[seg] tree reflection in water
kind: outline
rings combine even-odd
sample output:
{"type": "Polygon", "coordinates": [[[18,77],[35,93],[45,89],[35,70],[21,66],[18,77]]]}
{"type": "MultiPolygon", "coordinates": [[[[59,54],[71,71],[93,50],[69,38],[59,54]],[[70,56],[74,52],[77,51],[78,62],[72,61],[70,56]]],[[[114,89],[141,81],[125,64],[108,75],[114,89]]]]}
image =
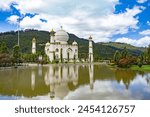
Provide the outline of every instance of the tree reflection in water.
{"type": "Polygon", "coordinates": [[[129,88],[130,84],[134,79],[136,75],[136,72],[135,71],[127,70],[116,70],[115,73],[115,78],[118,83],[120,83],[122,81],[124,84],[127,90],[129,88]]]}

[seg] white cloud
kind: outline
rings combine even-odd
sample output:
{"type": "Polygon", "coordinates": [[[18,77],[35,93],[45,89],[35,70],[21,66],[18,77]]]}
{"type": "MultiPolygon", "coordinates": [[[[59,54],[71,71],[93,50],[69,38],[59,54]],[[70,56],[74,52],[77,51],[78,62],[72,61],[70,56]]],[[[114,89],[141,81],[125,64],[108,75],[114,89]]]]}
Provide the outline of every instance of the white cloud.
{"type": "Polygon", "coordinates": [[[46,24],[46,22],[42,22],[41,19],[42,18],[38,15],[35,15],[35,16],[31,18],[28,16],[25,17],[20,23],[20,27],[24,29],[34,29],[32,28],[37,29],[41,29],[41,25],[42,26],[46,24]]]}
{"type": "Polygon", "coordinates": [[[74,90],[73,92],[69,92],[68,95],[63,98],[66,100],[71,100],[69,99],[75,100],[80,99],[80,100],[84,99],[91,100],[91,99],[98,100],[103,99],[108,100],[112,99],[110,100],[121,99],[134,99],[134,96],[132,96],[130,91],[129,90],[127,94],[126,92],[128,91],[120,86],[116,88],[112,85],[114,84],[113,83],[109,81],[95,81],[94,84],[94,89],[90,90],[90,86],[88,85],[81,86],[74,90]],[[121,88],[121,91],[120,92],[117,88],[121,88]]]}
{"type": "MultiPolygon", "coordinates": [[[[103,10],[104,14],[107,10],[109,13],[111,9],[112,10],[114,6],[118,1],[119,0],[103,0],[99,1],[99,0],[92,1],[82,0],[78,0],[70,2],[70,0],[36,0],[36,3],[35,0],[16,0],[18,4],[18,5],[14,6],[22,12],[20,13],[38,13],[43,14],[62,15],[68,15],[73,11],[75,11],[79,9],[85,10],[89,12],[91,11],[98,10],[96,11],[102,10],[103,10]]],[[[103,11],[99,12],[101,13],[103,11]]]]}
{"type": "Polygon", "coordinates": [[[18,22],[19,16],[15,15],[13,15],[9,17],[8,16],[7,21],[11,24],[17,24],[18,22]]]}
{"type": "Polygon", "coordinates": [[[150,27],[150,21],[147,21],[147,23],[150,27]]]}
{"type": "Polygon", "coordinates": [[[138,3],[144,3],[148,1],[149,0],[137,0],[138,3]]]}
{"type": "Polygon", "coordinates": [[[145,30],[139,33],[142,35],[150,35],[150,30],[148,29],[149,30],[145,30]]]}
{"type": "Polygon", "coordinates": [[[0,0],[0,10],[5,10],[3,11],[10,10],[10,6],[12,2],[13,4],[13,0],[0,0]]]}
{"type": "Polygon", "coordinates": [[[110,38],[114,35],[119,34],[123,34],[128,33],[129,29],[138,29],[138,18],[136,17],[135,16],[143,11],[144,10],[139,7],[135,7],[132,9],[126,9],[126,11],[122,13],[118,14],[114,14],[113,12],[115,7],[115,5],[119,3],[119,0],[98,0],[92,1],[82,0],[78,0],[70,2],[70,0],[35,0],[23,0],[11,0],[17,3],[18,4],[13,6],[16,8],[23,14],[29,13],[34,14],[38,14],[38,17],[37,15],[31,18],[27,16],[21,21],[21,27],[24,28],[36,28],[49,31],[52,28],[57,29],[62,25],[66,31],[76,34],[76,35],[84,38],[88,38],[89,35],[92,35],[94,40],[97,42],[102,41],[110,41],[110,38]],[[43,19],[47,20],[47,22],[43,22],[39,19],[43,19]]]}
{"type": "Polygon", "coordinates": [[[126,37],[116,39],[116,42],[127,43],[135,46],[142,47],[147,47],[150,43],[150,36],[147,36],[143,37],[139,39],[135,39],[125,38],[126,37]]]}

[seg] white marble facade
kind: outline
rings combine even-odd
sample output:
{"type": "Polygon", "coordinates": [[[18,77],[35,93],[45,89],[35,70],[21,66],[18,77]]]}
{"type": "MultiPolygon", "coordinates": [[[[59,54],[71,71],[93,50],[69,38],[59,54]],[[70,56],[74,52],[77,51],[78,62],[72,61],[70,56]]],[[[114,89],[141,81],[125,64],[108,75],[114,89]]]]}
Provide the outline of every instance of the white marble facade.
{"type": "Polygon", "coordinates": [[[56,30],[56,34],[53,30],[50,32],[50,41],[46,43],[45,48],[45,52],[48,57],[50,62],[54,62],[52,61],[57,60],[60,62],[76,62],[80,61],[78,59],[78,46],[77,42],[74,41],[71,45],[68,44],[69,36],[67,32],[62,29],[62,26],[61,29],[57,31],[56,30]]]}

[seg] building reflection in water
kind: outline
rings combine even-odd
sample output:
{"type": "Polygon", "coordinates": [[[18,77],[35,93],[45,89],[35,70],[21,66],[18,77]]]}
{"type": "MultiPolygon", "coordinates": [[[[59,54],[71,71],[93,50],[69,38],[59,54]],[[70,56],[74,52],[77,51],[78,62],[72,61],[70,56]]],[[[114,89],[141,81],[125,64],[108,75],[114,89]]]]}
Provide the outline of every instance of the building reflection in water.
{"type": "Polygon", "coordinates": [[[90,89],[93,90],[94,88],[94,83],[93,85],[94,81],[94,78],[93,80],[94,76],[94,66],[95,65],[91,64],[89,66],[89,75],[90,85],[90,89]]]}
{"type": "MultiPolygon", "coordinates": [[[[133,87],[137,87],[136,83],[140,81],[140,83],[147,83],[145,84],[141,84],[144,86],[150,84],[150,74],[148,73],[139,73],[135,71],[127,70],[115,70],[114,72],[103,72],[103,70],[99,67],[92,65],[94,64],[82,65],[77,65],[71,64],[73,65],[69,65],[65,64],[67,65],[50,65],[43,68],[39,67],[37,72],[34,68],[31,72],[31,87],[32,91],[37,91],[37,88],[41,85],[40,81],[42,81],[45,88],[42,89],[45,90],[44,96],[45,95],[49,98],[50,96],[50,99],[63,99],[67,96],[72,93],[74,97],[75,95],[79,91],[78,89],[86,88],[84,91],[82,90],[79,95],[85,94],[82,92],[88,92],[92,97],[92,95],[95,91],[100,92],[97,94],[102,95],[103,93],[98,88],[100,87],[108,93],[107,88],[112,89],[112,91],[116,92],[120,92],[121,91],[125,92],[127,96],[129,95],[127,91],[131,92],[133,89],[133,87]],[[97,86],[95,82],[99,83],[104,82],[104,83],[108,83],[107,85],[105,84],[104,86],[100,84],[97,86]],[[40,75],[38,74],[42,75],[43,79],[37,78],[40,75]],[[108,73],[109,73],[109,75],[105,75],[104,73],[108,73]],[[43,73],[43,74],[40,73],[44,72],[43,73]],[[117,90],[114,89],[118,88],[117,89],[117,90]]],[[[106,71],[108,71],[107,68],[106,71]]],[[[109,94],[112,95],[112,93],[109,94]]]]}
{"type": "Polygon", "coordinates": [[[31,89],[34,90],[35,88],[35,71],[33,69],[31,72],[31,89]]]}
{"type": "Polygon", "coordinates": [[[71,82],[72,82],[74,86],[77,86],[78,84],[78,72],[79,66],[77,65],[73,65],[69,66],[65,65],[61,66],[62,65],[56,66],[50,65],[47,72],[46,73],[44,78],[45,80],[45,84],[50,87],[50,91],[49,95],[51,99],[55,99],[53,98],[58,97],[62,99],[63,99],[64,96],[68,94],[69,90],[68,87],[68,83],[71,82]]]}
{"type": "Polygon", "coordinates": [[[38,68],[38,75],[41,76],[42,76],[42,65],[39,65],[38,68]]]}

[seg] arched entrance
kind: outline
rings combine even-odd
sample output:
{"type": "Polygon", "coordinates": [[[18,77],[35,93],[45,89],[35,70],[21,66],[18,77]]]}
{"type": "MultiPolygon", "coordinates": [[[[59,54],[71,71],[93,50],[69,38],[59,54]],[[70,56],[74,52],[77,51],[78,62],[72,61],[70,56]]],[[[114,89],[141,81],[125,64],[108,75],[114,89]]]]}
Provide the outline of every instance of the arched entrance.
{"type": "Polygon", "coordinates": [[[68,48],[67,51],[67,61],[69,62],[71,58],[72,53],[72,49],[70,48],[68,48]]]}

